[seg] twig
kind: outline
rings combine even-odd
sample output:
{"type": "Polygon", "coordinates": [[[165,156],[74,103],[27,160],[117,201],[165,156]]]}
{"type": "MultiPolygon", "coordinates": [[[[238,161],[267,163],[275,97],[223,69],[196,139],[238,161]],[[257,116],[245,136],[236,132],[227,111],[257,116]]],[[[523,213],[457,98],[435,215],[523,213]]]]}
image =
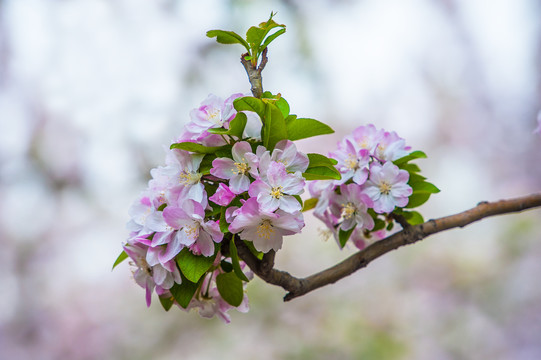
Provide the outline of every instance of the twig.
{"type": "Polygon", "coordinates": [[[411,226],[371,245],[347,258],[334,266],[305,278],[297,278],[284,271],[273,269],[267,271],[262,268],[263,261],[256,258],[250,251],[244,243],[239,243],[239,255],[258,276],[268,283],[283,287],[288,293],[284,296],[284,301],[288,301],[324,286],[335,282],[367,266],[370,262],[387,253],[400,247],[414,243],[429,236],[449,229],[466,226],[472,223],[491,216],[500,215],[523,211],[541,206],[541,192],[527,196],[494,202],[482,202],[472,209],[453,215],[429,221],[419,225],[411,226]]]}
{"type": "Polygon", "coordinates": [[[261,60],[259,66],[252,64],[251,60],[247,60],[244,58],[250,54],[246,53],[241,56],[241,62],[245,69],[248,76],[251,87],[251,91],[254,97],[260,98],[263,92],[262,81],[262,77],[261,73],[268,61],[267,52],[268,48],[265,48],[261,55],[261,60]]]}

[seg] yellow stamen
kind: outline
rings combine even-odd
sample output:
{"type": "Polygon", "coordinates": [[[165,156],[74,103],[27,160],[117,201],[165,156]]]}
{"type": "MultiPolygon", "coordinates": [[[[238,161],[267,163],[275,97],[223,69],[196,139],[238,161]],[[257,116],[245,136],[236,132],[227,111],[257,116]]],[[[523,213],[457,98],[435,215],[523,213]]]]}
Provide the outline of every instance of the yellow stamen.
{"type": "Polygon", "coordinates": [[[199,182],[201,178],[202,175],[200,173],[192,172],[191,172],[186,169],[185,169],[180,173],[179,178],[179,180],[182,185],[186,186],[195,184],[199,182]]]}
{"type": "Polygon", "coordinates": [[[282,191],[283,187],[281,186],[276,186],[278,187],[273,187],[271,190],[270,195],[276,199],[278,199],[282,197],[283,196],[283,192],[282,191]]]}
{"type": "Polygon", "coordinates": [[[389,194],[392,188],[392,185],[387,182],[383,181],[379,184],[379,189],[382,194],[387,195],[389,194]]]}
{"type": "Polygon", "coordinates": [[[358,161],[355,155],[353,154],[349,154],[347,159],[345,160],[345,164],[348,169],[352,170],[357,168],[358,166],[358,161]]]}
{"type": "Polygon", "coordinates": [[[251,169],[248,165],[247,163],[241,162],[235,162],[234,165],[236,166],[237,172],[233,171],[234,174],[243,174],[243,175],[251,169]]]}
{"type": "Polygon", "coordinates": [[[356,211],[356,207],[350,202],[346,203],[348,204],[342,204],[342,215],[344,218],[345,219],[349,219],[354,216],[354,215],[356,211]]]}
{"type": "Polygon", "coordinates": [[[264,219],[260,224],[258,227],[256,232],[259,237],[267,240],[270,239],[271,234],[273,234],[275,230],[273,228],[271,223],[269,219],[264,219]]]}
{"type": "Polygon", "coordinates": [[[216,109],[212,111],[208,113],[207,117],[208,121],[212,122],[221,127],[222,125],[223,127],[223,121],[220,116],[220,110],[219,110],[216,109]]]}
{"type": "Polygon", "coordinates": [[[195,223],[194,224],[190,226],[186,226],[183,228],[185,233],[189,238],[193,239],[198,237],[199,233],[199,224],[195,223]]]}

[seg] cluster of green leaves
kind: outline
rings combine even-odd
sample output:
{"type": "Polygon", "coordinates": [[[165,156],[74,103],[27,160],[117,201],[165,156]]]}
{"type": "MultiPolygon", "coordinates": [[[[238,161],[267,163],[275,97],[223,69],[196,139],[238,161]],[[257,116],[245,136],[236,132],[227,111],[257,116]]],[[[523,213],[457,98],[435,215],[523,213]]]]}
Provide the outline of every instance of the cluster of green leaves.
{"type": "Polygon", "coordinates": [[[245,58],[246,60],[250,60],[253,66],[255,67],[261,54],[269,44],[279,36],[285,33],[286,29],[285,25],[276,23],[273,19],[275,13],[271,13],[269,19],[265,22],[260,23],[259,26],[253,26],[248,29],[245,38],[232,31],[216,30],[211,30],[206,33],[207,37],[212,38],[216,37],[216,42],[223,44],[240,44],[246,49],[248,54],[245,58]],[[279,28],[278,30],[270,34],[271,30],[275,29],[279,28]]]}

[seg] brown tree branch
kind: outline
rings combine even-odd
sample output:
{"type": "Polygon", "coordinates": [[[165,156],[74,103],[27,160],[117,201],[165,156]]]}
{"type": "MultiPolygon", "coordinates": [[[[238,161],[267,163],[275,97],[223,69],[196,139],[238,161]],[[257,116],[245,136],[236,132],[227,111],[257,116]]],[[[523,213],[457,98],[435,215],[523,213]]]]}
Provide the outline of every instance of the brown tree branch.
{"type": "MultiPolygon", "coordinates": [[[[244,243],[240,242],[238,247],[239,255],[258,276],[268,283],[283,287],[288,293],[284,296],[284,301],[288,301],[324,286],[335,282],[367,266],[370,262],[387,253],[400,247],[414,243],[429,236],[449,229],[466,226],[472,223],[491,216],[520,212],[532,208],[541,207],[541,192],[522,197],[494,202],[482,202],[472,209],[456,214],[429,221],[415,226],[407,226],[402,230],[386,238],[376,242],[339,263],[325,270],[307,277],[299,279],[286,272],[268,267],[268,261],[260,260],[255,257],[244,243]]],[[[270,257],[274,258],[274,254],[270,257]]]]}
{"type": "Polygon", "coordinates": [[[262,77],[261,73],[268,61],[267,52],[269,48],[265,48],[261,55],[261,60],[259,66],[253,64],[251,60],[247,60],[244,58],[250,54],[246,53],[241,56],[241,62],[245,69],[248,76],[251,87],[251,91],[254,97],[261,98],[263,92],[262,81],[262,77]]]}

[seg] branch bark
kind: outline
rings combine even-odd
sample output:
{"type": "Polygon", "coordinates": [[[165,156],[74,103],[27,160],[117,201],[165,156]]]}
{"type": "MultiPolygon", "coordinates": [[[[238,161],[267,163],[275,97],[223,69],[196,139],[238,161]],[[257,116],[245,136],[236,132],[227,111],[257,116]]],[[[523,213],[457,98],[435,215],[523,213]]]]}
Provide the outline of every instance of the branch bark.
{"type": "Polygon", "coordinates": [[[259,66],[253,64],[251,60],[247,60],[244,58],[250,54],[246,53],[241,56],[241,62],[245,69],[248,76],[251,87],[251,91],[254,97],[261,98],[263,92],[262,81],[262,77],[261,73],[268,61],[267,52],[268,48],[265,48],[261,55],[261,60],[259,66]]]}
{"type": "Polygon", "coordinates": [[[527,196],[493,202],[482,202],[473,208],[460,213],[428,221],[422,224],[411,226],[407,226],[402,230],[386,238],[376,242],[333,266],[320,272],[304,278],[297,278],[286,272],[268,266],[273,264],[274,254],[260,260],[252,254],[247,246],[241,241],[238,246],[239,256],[243,259],[254,273],[268,283],[282,287],[289,292],[284,296],[284,301],[288,301],[324,286],[338,281],[364,267],[374,260],[387,253],[400,247],[414,243],[434,234],[457,227],[464,227],[472,223],[488,217],[519,212],[541,206],[541,192],[527,196]]]}

